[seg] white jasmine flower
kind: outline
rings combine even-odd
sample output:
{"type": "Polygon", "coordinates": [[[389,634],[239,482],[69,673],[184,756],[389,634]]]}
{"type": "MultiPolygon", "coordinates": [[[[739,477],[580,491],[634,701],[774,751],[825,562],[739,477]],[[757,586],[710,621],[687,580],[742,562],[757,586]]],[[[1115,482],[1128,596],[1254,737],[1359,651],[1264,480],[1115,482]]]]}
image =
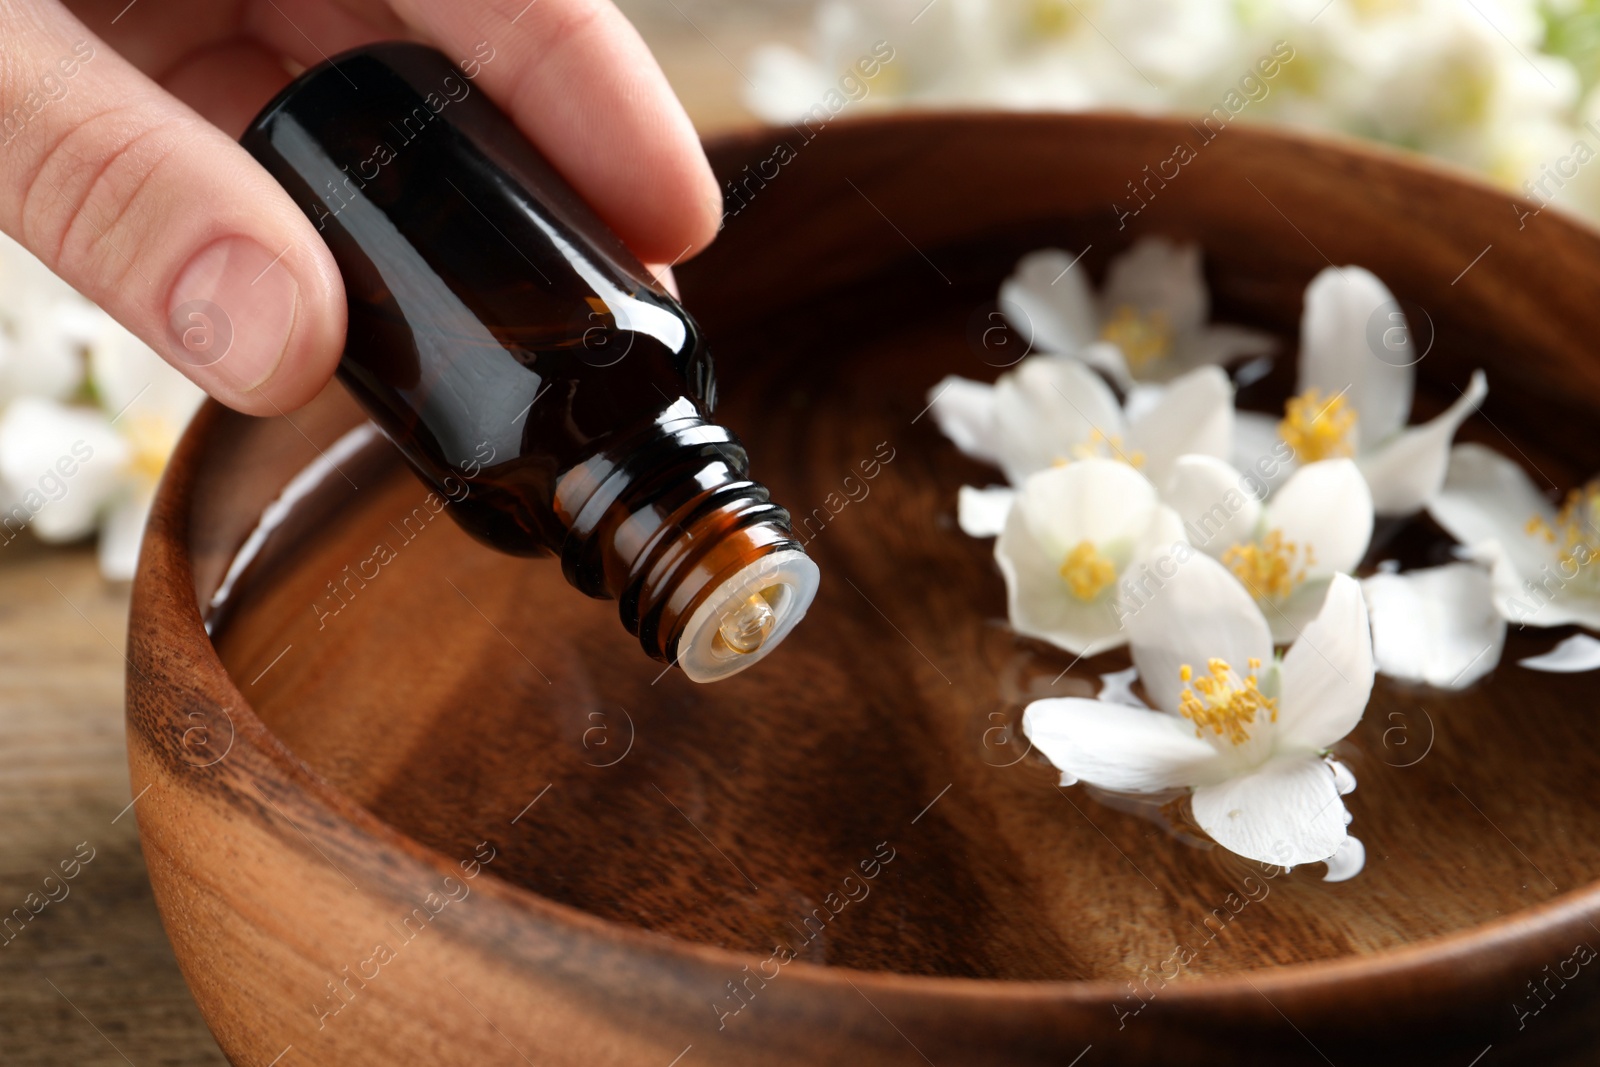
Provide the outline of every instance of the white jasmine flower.
{"type": "Polygon", "coordinates": [[[1084,41],[1095,32],[1086,22],[1062,20],[1059,13],[1074,14],[1068,5],[1028,0],[870,0],[852,3],[826,0],[818,5],[806,48],[766,43],[751,53],[745,103],[756,115],[772,123],[790,126],[799,140],[788,141],[797,149],[842,113],[910,106],[1090,107],[1113,82],[1118,92],[1128,92],[1137,73],[1119,59],[1120,71],[1100,55],[1093,64],[1056,61],[1062,43],[1084,41]],[[1050,40],[1036,47],[1026,37],[1034,16],[1050,40]]]}
{"type": "MultiPolygon", "coordinates": [[[[1032,474],[1055,465],[1094,456],[1115,459],[1141,471],[1158,484],[1168,476],[1178,457],[1186,454],[1227,455],[1231,448],[1233,422],[1232,385],[1218,367],[1199,367],[1171,383],[1133,411],[1126,411],[1101,376],[1076,359],[1033,355],[990,385],[950,375],[930,390],[930,411],[942,431],[967,455],[1000,468],[1014,488],[1032,474]]],[[[974,537],[997,534],[1009,505],[1005,487],[962,491],[961,527],[974,537]]]]}
{"type": "MultiPolygon", "coordinates": [[[[1279,38],[1292,43],[1295,54],[1264,98],[1251,104],[1240,116],[1307,128],[1330,129],[1442,158],[1473,169],[1510,188],[1519,188],[1525,178],[1537,178],[1579,138],[1593,140],[1577,124],[1583,89],[1572,62],[1548,53],[1565,48],[1585,55],[1592,50],[1591,17],[1580,3],[1535,4],[1529,0],[1413,0],[1389,4],[1327,4],[1325,0],[1284,0],[1278,4],[1242,6],[1234,56],[1215,71],[1219,80],[1242,68],[1279,38]],[[1564,7],[1573,16],[1565,34],[1560,30],[1564,7]]],[[[1199,86],[1192,105],[1210,106],[1199,86]]],[[[1592,211],[1594,186],[1584,191],[1592,211]]]]}
{"type": "Polygon", "coordinates": [[[85,376],[84,351],[106,315],[51,272],[38,259],[9,237],[0,233],[0,291],[7,295],[0,305],[0,403],[24,395],[66,400],[80,388],[85,376]]]}
{"type": "Polygon", "coordinates": [[[93,308],[96,317],[86,338],[87,356],[98,405],[69,404],[43,397],[22,397],[11,401],[0,415],[0,481],[8,507],[0,516],[0,541],[7,542],[24,528],[31,528],[42,541],[61,542],[80,539],[99,529],[99,562],[103,575],[114,580],[131,580],[156,483],[178,436],[203,397],[201,391],[110,318],[93,308]]]}
{"type": "Polygon", "coordinates": [[[1108,459],[1093,458],[1037,472],[1023,481],[995,545],[995,557],[1007,584],[1009,621],[1016,632],[1043,640],[1078,655],[1094,655],[1125,643],[1121,580],[1132,564],[1182,542],[1183,535],[1175,513],[1161,504],[1151,483],[1127,464],[1108,459]]]}
{"type": "Polygon", "coordinates": [[[1319,611],[1327,590],[1337,575],[1353,572],[1367,552],[1374,524],[1372,499],[1362,475],[1351,460],[1325,460],[1301,466],[1271,498],[1263,503],[1242,473],[1214,457],[1186,456],[1177,460],[1163,496],[1181,518],[1189,543],[1221,562],[1236,576],[1265,612],[1276,642],[1292,641],[1319,611]]]}
{"type": "Polygon", "coordinates": [[[784,45],[765,45],[752,54],[746,104],[769,122],[792,122],[805,116],[876,41],[885,39],[895,45],[897,69],[858,101],[863,106],[997,106],[1015,108],[1079,109],[1114,104],[1148,110],[1159,108],[1172,92],[1231,50],[1231,12],[1227,0],[1142,0],[1114,5],[1091,0],[862,0],[851,4],[829,0],[818,6],[808,46],[803,50],[784,45]]]}
{"type": "Polygon", "coordinates": [[[1024,257],[1000,289],[1000,304],[1010,322],[1031,348],[1075,357],[1103,370],[1125,390],[1135,381],[1166,381],[1198,367],[1269,353],[1275,347],[1269,335],[1241,327],[1209,323],[1209,295],[1204,280],[1199,247],[1148,236],[1110,262],[1103,292],[1096,298],[1083,268],[1074,266],[1077,257],[1058,249],[1039,250],[1024,257]]]}
{"type": "Polygon", "coordinates": [[[0,478],[6,510],[0,516],[0,539],[7,543],[29,527],[42,542],[57,543],[78,540],[95,530],[104,503],[118,488],[131,453],[128,444],[97,408],[67,404],[46,397],[26,396],[11,401],[0,415],[0,478]]]}
{"type": "MultiPolygon", "coordinates": [[[[1104,109],[1219,117],[1224,123],[1267,121],[1370,138],[1465,165],[1542,203],[1555,199],[1593,214],[1600,210],[1600,181],[1587,164],[1577,176],[1561,161],[1580,142],[1594,149],[1600,141],[1584,121],[1594,117],[1597,98],[1585,79],[1592,49],[1592,13],[1575,0],[1536,4],[1528,0],[1414,0],[1384,4],[1289,0],[1271,4],[1202,0],[879,0],[827,1],[818,5],[811,41],[804,49],[769,44],[752,55],[746,104],[767,121],[798,124],[804,140],[842,108],[966,106],[1061,110],[1104,109]],[[877,41],[892,42],[898,53],[894,65],[871,79],[858,78],[861,59],[877,41]]],[[[1203,152],[1208,136],[1198,131],[1187,147],[1203,152]]]]}
{"type": "Polygon", "coordinates": [[[1306,72],[1312,93],[1298,101],[1301,111],[1284,116],[1421,151],[1482,171],[1509,184],[1523,176],[1516,164],[1530,162],[1519,152],[1525,131],[1564,125],[1579,99],[1579,81],[1571,63],[1543,52],[1547,29],[1540,5],[1520,0],[1455,3],[1450,0],[1413,0],[1379,9],[1362,5],[1335,5],[1309,25],[1313,37],[1285,32],[1308,55],[1306,72]]]}
{"type": "Polygon", "coordinates": [[[1446,689],[1464,689],[1493,670],[1502,656],[1507,623],[1495,609],[1491,576],[1483,566],[1462,562],[1400,573],[1381,572],[1361,581],[1370,617],[1377,672],[1399,679],[1446,689]]]}
{"type": "Polygon", "coordinates": [[[1208,556],[1197,554],[1183,564],[1152,601],[1128,620],[1133,658],[1154,710],[1080,698],[1043,699],[1028,705],[1023,718],[1024,734],[1067,776],[1110,790],[1147,794],[1188,787],[1195,820],[1217,843],[1246,858],[1289,866],[1331,859],[1346,847],[1348,815],[1340,797],[1355,787],[1349,771],[1328,757],[1328,749],[1355,728],[1367,706],[1374,675],[1366,606],[1354,578],[1335,577],[1320,612],[1281,660],[1275,659],[1270,629],[1256,604],[1227,570],[1208,556]]]}
{"type": "Polygon", "coordinates": [[[1297,394],[1287,402],[1282,421],[1261,414],[1240,412],[1237,421],[1240,465],[1247,467],[1285,442],[1299,464],[1340,457],[1354,458],[1367,482],[1377,515],[1410,515],[1425,505],[1444,480],[1451,441],[1457,428],[1481,403],[1488,390],[1482,371],[1475,371],[1466,392],[1444,412],[1423,425],[1406,427],[1412,403],[1415,364],[1426,352],[1416,353],[1409,324],[1389,290],[1370,272],[1360,267],[1326,268],[1307,287],[1302,321],[1297,394]]]}
{"type": "Polygon", "coordinates": [[[775,124],[796,124],[796,141],[788,142],[797,149],[846,109],[882,106],[902,95],[909,86],[932,77],[977,73],[983,49],[980,38],[950,30],[971,23],[970,3],[934,4],[914,25],[911,21],[925,0],[883,0],[862,4],[825,0],[817,6],[807,52],[782,44],[764,44],[751,54],[745,103],[758,117],[775,124]]]}
{"type": "Polygon", "coordinates": [[[1600,632],[1600,481],[1570,491],[1560,509],[1550,503],[1516,463],[1486,447],[1465,443],[1452,449],[1445,484],[1429,506],[1429,514],[1475,557],[1491,564],[1495,607],[1506,619],[1523,626],[1550,627],[1574,623],[1600,632]]]}
{"type": "Polygon", "coordinates": [[[112,580],[132,580],[142,538],[158,480],[185,427],[206,397],[202,390],[113,320],[105,316],[100,333],[90,350],[90,373],[102,409],[128,443],[133,453],[118,493],[109,498],[101,527],[98,556],[102,573],[112,580]]]}

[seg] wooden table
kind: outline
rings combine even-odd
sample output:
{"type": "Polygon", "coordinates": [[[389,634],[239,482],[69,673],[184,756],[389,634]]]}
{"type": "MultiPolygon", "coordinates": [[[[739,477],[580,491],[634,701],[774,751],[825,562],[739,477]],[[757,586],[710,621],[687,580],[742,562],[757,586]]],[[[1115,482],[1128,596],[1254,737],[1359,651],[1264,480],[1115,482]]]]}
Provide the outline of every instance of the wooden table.
{"type": "Polygon", "coordinates": [[[0,946],[0,1063],[44,1067],[76,1065],[220,1065],[226,1062],[212,1040],[183,982],[160,924],[144,869],[133,813],[124,745],[122,651],[128,606],[128,589],[103,582],[88,548],[50,549],[21,538],[0,549],[0,908],[0,914],[39,912],[0,946]],[[81,856],[92,856],[69,882],[44,880],[81,856]]]}
{"type": "MultiPolygon", "coordinates": [[[[19,1067],[183,1067],[226,1064],[181,978],[154,905],[137,836],[124,747],[123,696],[128,590],[102,581],[90,547],[46,548],[25,537],[0,548],[0,920],[14,908],[41,910],[8,941],[0,932],[0,1064],[19,1067]],[[69,883],[50,882],[47,897],[45,878],[77,854],[94,856],[69,883]]],[[[778,35],[777,24],[798,25],[806,13],[797,7],[776,19],[758,9],[633,0],[622,5],[648,39],[703,134],[751,120],[738,102],[744,60],[753,45],[778,35]]]]}

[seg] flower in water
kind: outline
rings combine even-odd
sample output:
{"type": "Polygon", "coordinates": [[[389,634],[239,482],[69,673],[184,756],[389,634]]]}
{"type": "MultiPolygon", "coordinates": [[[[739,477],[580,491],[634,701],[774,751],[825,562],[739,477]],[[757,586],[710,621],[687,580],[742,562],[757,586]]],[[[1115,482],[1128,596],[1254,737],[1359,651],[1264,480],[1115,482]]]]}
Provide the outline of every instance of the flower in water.
{"type": "Polygon", "coordinates": [[[1331,459],[1310,463],[1298,469],[1268,501],[1260,501],[1253,482],[1226,463],[1211,457],[1183,456],[1175,465],[1163,498],[1177,511],[1190,544],[1221,561],[1259,603],[1279,644],[1290,642],[1317,613],[1334,575],[1352,573],[1366,554],[1374,524],[1372,500],[1362,475],[1350,459],[1331,459]]]}
{"type": "MultiPolygon", "coordinates": [[[[1220,368],[1200,367],[1160,390],[1159,395],[1142,394],[1138,407],[1124,408],[1105,381],[1084,363],[1063,357],[1037,356],[1025,359],[990,385],[950,375],[930,390],[930,411],[942,431],[967,455],[1000,468],[1013,488],[1038,471],[1087,458],[1119,460],[1162,484],[1181,455],[1225,456],[1231,451],[1233,427],[1232,386],[1220,368]]],[[[972,536],[994,536],[1002,526],[1011,502],[1010,490],[995,486],[987,490],[963,489],[962,528],[972,536]]]]}
{"type": "Polygon", "coordinates": [[[1127,619],[1133,659],[1153,708],[1079,698],[1054,698],[1032,702],[1023,715],[1024,734],[1062,772],[1064,784],[1079,780],[1110,790],[1145,794],[1188,788],[1196,821],[1217,843],[1246,858],[1289,866],[1353,855],[1342,796],[1354,789],[1354,777],[1327,752],[1357,725],[1368,703],[1374,676],[1367,610],[1357,582],[1345,574],[1333,577],[1320,611],[1280,660],[1274,657],[1271,630],[1256,603],[1220,562],[1197,552],[1151,600],[1127,619]]]}
{"type": "Polygon", "coordinates": [[[1448,409],[1428,422],[1408,428],[1416,364],[1423,356],[1406,317],[1390,292],[1376,276],[1359,267],[1328,268],[1319,273],[1305,291],[1297,393],[1287,401],[1282,419],[1254,412],[1238,412],[1236,463],[1248,470],[1286,444],[1293,453],[1292,463],[1271,465],[1286,476],[1295,466],[1336,458],[1353,458],[1367,481],[1377,515],[1404,516],[1423,508],[1444,481],[1450,445],[1457,428],[1481,403],[1488,390],[1482,371],[1474,372],[1467,389],[1448,409]]]}
{"type": "Polygon", "coordinates": [[[1102,458],[1091,458],[1035,473],[1024,481],[996,542],[994,555],[1007,583],[1009,620],[1016,632],[1044,640],[1075,654],[1093,655],[1126,642],[1120,578],[1138,561],[1183,541],[1176,514],[1161,505],[1151,484],[1128,464],[1102,458]]]}
{"type": "Polygon", "coordinates": [[[1000,303],[1008,319],[1031,347],[1080,359],[1105,372],[1125,390],[1137,382],[1165,382],[1201,366],[1221,364],[1271,352],[1274,346],[1268,335],[1241,327],[1209,323],[1209,296],[1204,282],[1198,246],[1153,237],[1142,239],[1110,263],[1103,292],[1097,298],[1075,256],[1057,249],[1044,249],[1025,256],[1001,288],[1000,303]]]}
{"type": "Polygon", "coordinates": [[[1481,445],[1465,444],[1452,449],[1447,481],[1429,507],[1429,514],[1476,558],[1490,564],[1495,607],[1505,618],[1518,625],[1549,627],[1574,623],[1600,632],[1600,487],[1600,479],[1569,492],[1560,507],[1553,506],[1515,462],[1481,445]]]}

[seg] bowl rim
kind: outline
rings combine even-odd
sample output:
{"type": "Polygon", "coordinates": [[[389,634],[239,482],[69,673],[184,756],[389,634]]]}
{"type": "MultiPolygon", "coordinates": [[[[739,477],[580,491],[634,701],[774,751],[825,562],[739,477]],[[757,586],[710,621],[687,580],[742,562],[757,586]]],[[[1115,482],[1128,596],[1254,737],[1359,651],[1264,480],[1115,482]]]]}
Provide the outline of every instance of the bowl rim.
{"type": "MultiPolygon", "coordinates": [[[[297,756],[266,726],[222,663],[202,621],[189,548],[194,489],[200,469],[215,452],[208,442],[236,413],[208,398],[182,435],[154,497],[149,530],[166,536],[146,536],[133,593],[135,602],[164,600],[182,625],[162,634],[162,641],[197,669],[189,685],[228,711],[237,743],[247,743],[305,800],[387,848],[403,853],[443,876],[456,873],[455,859],[417,840],[346,795],[297,756]]],[[[1439,984],[1420,981],[1441,966],[1499,958],[1488,954],[1553,940],[1565,928],[1600,922],[1600,880],[1559,891],[1554,897],[1455,931],[1365,953],[1256,967],[1165,982],[1159,994],[1166,1007],[1203,1007],[1244,997],[1371,994],[1382,985],[1418,992],[1439,984]]],[[[1128,978],[1022,979],[910,974],[815,963],[796,958],[784,964],[784,973],[829,992],[897,994],[1000,1006],[1045,1005],[1099,1006],[1127,998],[1128,978]]],[[[506,904],[621,950],[684,959],[735,974],[759,953],[724,948],[606,918],[544,896],[489,869],[489,884],[506,904]]],[[[838,120],[862,137],[893,127],[986,124],[1099,128],[1184,127],[1182,119],[1109,111],[1017,112],[977,108],[904,111],[838,120]]],[[[1540,205],[1452,165],[1365,141],[1275,127],[1239,126],[1234,135],[1266,145],[1298,146],[1408,172],[1414,177],[1451,183],[1537,209],[1540,205]]],[[[710,155],[761,146],[786,128],[756,123],[706,139],[710,155]]],[[[1600,227],[1559,210],[1552,222],[1600,244],[1600,227]]],[[[127,684],[130,692],[149,680],[136,678],[136,651],[131,647],[127,684]]],[[[133,720],[130,701],[129,733],[150,744],[149,733],[133,720]]]]}

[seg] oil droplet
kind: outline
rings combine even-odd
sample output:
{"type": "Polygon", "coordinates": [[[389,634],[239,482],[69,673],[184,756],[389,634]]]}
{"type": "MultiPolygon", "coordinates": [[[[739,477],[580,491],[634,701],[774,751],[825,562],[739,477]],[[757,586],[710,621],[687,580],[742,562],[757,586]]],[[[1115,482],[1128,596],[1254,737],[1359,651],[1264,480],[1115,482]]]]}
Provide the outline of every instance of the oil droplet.
{"type": "Polygon", "coordinates": [[[749,597],[725,617],[718,630],[718,636],[725,645],[734,652],[742,655],[752,653],[761,648],[776,626],[776,615],[767,598],[759,593],[749,597]]]}

